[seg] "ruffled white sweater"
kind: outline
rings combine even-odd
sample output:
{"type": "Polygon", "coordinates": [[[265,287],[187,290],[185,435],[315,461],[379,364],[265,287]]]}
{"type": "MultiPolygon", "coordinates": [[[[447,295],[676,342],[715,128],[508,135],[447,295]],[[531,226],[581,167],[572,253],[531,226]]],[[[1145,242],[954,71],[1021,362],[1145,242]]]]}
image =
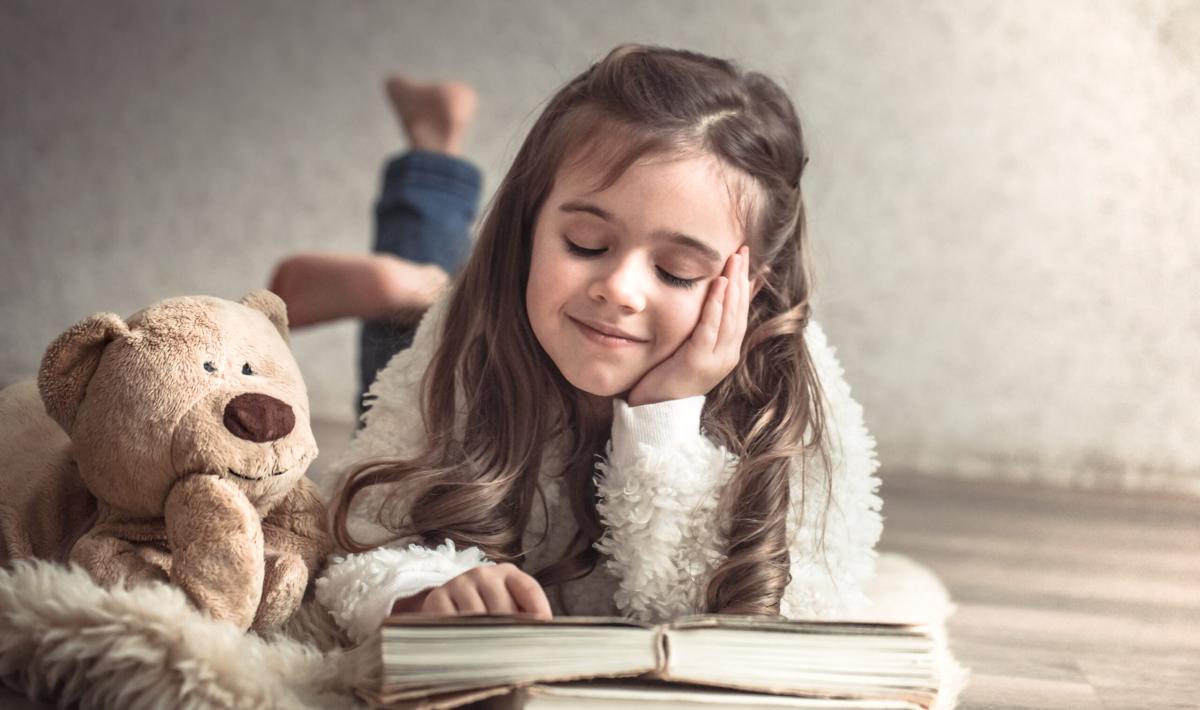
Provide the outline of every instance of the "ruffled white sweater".
{"type": "MultiPolygon", "coordinates": [[[[715,511],[717,501],[735,466],[736,458],[702,434],[699,420],[705,397],[698,397],[634,407],[615,397],[612,431],[606,459],[597,464],[600,517],[606,530],[596,545],[603,558],[591,575],[564,585],[563,597],[570,614],[621,615],[654,622],[700,610],[707,577],[723,557],[715,511]]],[[[792,508],[789,520],[791,578],[782,601],[782,614],[792,617],[830,617],[860,613],[868,602],[862,590],[874,571],[876,545],[882,530],[874,441],[864,426],[861,406],[852,398],[841,369],[819,325],[811,322],[804,333],[825,394],[832,454],[832,486],[828,490],[814,465],[801,496],[802,461],[793,465],[792,508]]],[[[336,555],[316,584],[316,596],[351,638],[361,641],[377,629],[395,600],[441,584],[476,566],[491,564],[477,548],[456,549],[451,541],[432,549],[401,540],[360,554],[336,555]]],[[[434,352],[447,301],[445,297],[425,314],[412,347],[396,355],[371,386],[364,423],[342,457],[316,480],[329,499],[349,467],[366,458],[416,455],[421,444],[420,380],[434,352]]],[[[559,488],[568,441],[554,441],[544,454],[542,481],[547,513],[536,507],[524,535],[528,569],[537,569],[560,558],[577,529],[568,503],[559,488]]],[[[357,495],[347,523],[357,540],[387,539],[376,518],[387,491],[380,485],[357,495]]]]}

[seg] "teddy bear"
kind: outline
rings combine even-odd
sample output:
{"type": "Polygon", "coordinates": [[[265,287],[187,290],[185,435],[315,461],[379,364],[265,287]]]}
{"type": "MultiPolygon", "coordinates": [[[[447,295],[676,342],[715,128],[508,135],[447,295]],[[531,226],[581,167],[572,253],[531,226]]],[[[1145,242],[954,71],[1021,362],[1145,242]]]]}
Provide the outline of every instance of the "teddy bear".
{"type": "Polygon", "coordinates": [[[278,628],[298,609],[309,583],[332,549],[324,503],[305,473],[318,452],[310,424],[306,388],[289,346],[285,304],[269,291],[253,291],[237,302],[213,297],[182,297],[159,301],[125,320],[109,312],[91,315],[62,334],[46,350],[36,382],[17,383],[0,392],[0,564],[24,557],[76,562],[103,586],[163,581],[179,586],[193,603],[215,619],[260,632],[278,628]]]}

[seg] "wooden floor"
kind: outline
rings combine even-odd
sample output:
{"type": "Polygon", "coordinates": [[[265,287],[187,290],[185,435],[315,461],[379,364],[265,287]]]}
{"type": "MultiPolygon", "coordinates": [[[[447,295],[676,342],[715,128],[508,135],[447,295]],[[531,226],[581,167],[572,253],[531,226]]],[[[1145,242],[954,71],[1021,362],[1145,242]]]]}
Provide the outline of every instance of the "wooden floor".
{"type": "Polygon", "coordinates": [[[1053,708],[1087,709],[1200,708],[1200,499],[1070,491],[1028,485],[942,479],[885,471],[882,493],[886,520],[881,548],[907,554],[939,573],[959,607],[950,624],[950,642],[959,660],[972,669],[972,682],[958,706],[966,709],[1053,708]]]}

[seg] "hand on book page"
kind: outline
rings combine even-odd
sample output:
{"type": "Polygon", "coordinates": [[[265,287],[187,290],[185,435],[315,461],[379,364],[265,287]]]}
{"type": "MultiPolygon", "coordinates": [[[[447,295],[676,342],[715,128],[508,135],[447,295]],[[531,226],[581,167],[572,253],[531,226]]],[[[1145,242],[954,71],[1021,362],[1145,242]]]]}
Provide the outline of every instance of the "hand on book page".
{"type": "Polygon", "coordinates": [[[455,577],[441,586],[431,588],[394,602],[392,614],[405,614],[416,613],[436,615],[489,614],[494,615],[527,614],[540,619],[549,619],[553,615],[543,588],[534,578],[511,564],[505,564],[476,567],[455,577]]]}

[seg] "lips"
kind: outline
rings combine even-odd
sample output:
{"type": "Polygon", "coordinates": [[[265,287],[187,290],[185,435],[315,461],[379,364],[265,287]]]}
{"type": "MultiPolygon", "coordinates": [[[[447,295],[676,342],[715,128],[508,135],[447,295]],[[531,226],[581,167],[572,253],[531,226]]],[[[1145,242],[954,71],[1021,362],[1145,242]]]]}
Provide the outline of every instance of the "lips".
{"type": "Polygon", "coordinates": [[[635,336],[616,327],[599,323],[593,320],[584,320],[576,318],[570,318],[579,324],[588,326],[591,329],[604,335],[616,338],[622,338],[637,343],[645,343],[644,339],[635,336]]]}
{"type": "Polygon", "coordinates": [[[587,321],[571,317],[571,319],[581,326],[592,330],[604,336],[623,339],[633,343],[641,343],[648,342],[644,339],[638,338],[620,329],[600,323],[592,321],[587,321]]]}

